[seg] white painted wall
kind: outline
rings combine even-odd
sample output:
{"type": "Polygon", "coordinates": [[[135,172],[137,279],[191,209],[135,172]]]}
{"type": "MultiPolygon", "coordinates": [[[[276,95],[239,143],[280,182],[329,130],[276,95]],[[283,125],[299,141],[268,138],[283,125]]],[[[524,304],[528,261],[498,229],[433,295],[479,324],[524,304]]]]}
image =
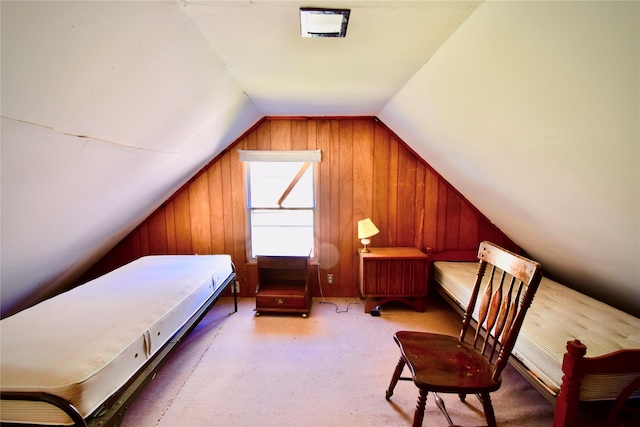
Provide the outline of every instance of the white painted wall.
{"type": "Polygon", "coordinates": [[[205,164],[212,159],[261,117],[246,94],[240,89],[177,2],[2,2],[2,311],[20,307],[52,294],[80,273],[116,243],[205,164]]]}
{"type": "Polygon", "coordinates": [[[640,106],[640,2],[492,2],[484,2],[382,111],[378,116],[512,239],[541,263],[549,275],[571,286],[640,315],[640,106]]]}

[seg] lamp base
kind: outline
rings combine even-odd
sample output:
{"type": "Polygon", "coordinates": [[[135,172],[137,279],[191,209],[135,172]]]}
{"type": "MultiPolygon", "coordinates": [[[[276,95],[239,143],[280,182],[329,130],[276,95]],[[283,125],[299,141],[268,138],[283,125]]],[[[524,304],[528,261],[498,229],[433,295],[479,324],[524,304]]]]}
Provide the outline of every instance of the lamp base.
{"type": "Polygon", "coordinates": [[[362,243],[364,247],[361,251],[361,253],[367,253],[371,252],[367,249],[367,245],[368,245],[371,243],[369,239],[367,238],[363,238],[362,240],[361,238],[361,243],[362,243]]]}

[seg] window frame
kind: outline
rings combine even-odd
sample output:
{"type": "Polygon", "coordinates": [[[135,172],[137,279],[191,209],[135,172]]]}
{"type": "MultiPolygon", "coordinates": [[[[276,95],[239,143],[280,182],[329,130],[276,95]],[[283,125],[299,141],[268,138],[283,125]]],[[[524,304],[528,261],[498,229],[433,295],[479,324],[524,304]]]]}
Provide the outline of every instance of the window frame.
{"type": "Polygon", "coordinates": [[[246,245],[246,254],[248,262],[256,262],[257,258],[253,254],[253,237],[252,233],[253,227],[252,223],[253,211],[283,210],[294,211],[296,210],[311,211],[313,220],[311,260],[314,261],[317,259],[317,234],[318,214],[317,210],[318,206],[318,165],[321,160],[321,150],[292,150],[288,151],[282,150],[239,150],[240,157],[240,161],[247,164],[243,166],[244,171],[246,231],[247,238],[246,245]],[[311,167],[312,191],[312,207],[257,207],[251,206],[251,173],[250,171],[252,162],[270,162],[274,163],[283,162],[298,162],[302,163],[309,162],[311,167]]]}

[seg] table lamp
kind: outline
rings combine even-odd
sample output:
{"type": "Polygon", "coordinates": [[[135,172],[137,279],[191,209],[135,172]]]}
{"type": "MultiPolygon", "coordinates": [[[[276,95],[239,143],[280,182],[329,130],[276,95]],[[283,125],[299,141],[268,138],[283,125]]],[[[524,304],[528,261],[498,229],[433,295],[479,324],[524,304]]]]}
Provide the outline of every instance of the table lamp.
{"type": "Polygon", "coordinates": [[[379,233],[379,230],[371,220],[370,217],[362,220],[358,221],[358,238],[361,239],[361,243],[365,246],[361,251],[363,253],[367,253],[370,251],[366,248],[371,242],[369,238],[379,233]]]}

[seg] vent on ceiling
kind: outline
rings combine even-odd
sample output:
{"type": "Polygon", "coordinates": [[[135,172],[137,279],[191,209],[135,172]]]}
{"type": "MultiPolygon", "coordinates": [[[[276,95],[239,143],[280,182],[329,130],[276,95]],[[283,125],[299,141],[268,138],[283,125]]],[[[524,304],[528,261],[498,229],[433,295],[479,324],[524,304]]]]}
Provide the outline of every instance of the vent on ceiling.
{"type": "Polygon", "coordinates": [[[336,9],[314,8],[300,8],[301,37],[345,37],[350,11],[349,9],[336,9]]]}

